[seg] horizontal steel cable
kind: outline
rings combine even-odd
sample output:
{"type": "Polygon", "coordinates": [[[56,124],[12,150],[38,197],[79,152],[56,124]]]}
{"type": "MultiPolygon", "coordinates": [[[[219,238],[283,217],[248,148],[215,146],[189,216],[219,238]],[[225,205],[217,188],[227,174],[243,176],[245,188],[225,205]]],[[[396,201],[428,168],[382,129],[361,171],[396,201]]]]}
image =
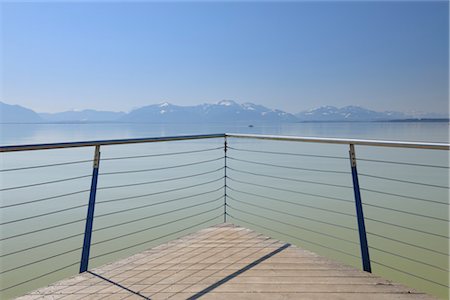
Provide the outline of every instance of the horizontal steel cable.
{"type": "Polygon", "coordinates": [[[50,164],[43,165],[39,165],[26,167],[22,167],[6,169],[0,169],[0,172],[6,172],[13,171],[24,170],[40,168],[50,167],[67,165],[76,164],[80,164],[85,163],[92,162],[92,158],[91,160],[84,160],[67,162],[50,164]]]}
{"type": "Polygon", "coordinates": [[[38,276],[27,280],[2,289],[0,291],[1,292],[5,291],[30,282],[52,274],[77,265],[79,265],[79,261],[78,261],[57,269],[51,271],[40,275],[38,276]]]}
{"type": "Polygon", "coordinates": [[[351,172],[346,171],[328,170],[311,168],[295,167],[291,166],[279,165],[267,163],[260,162],[242,159],[238,159],[233,157],[227,156],[227,159],[252,164],[262,165],[267,166],[276,167],[288,169],[297,170],[309,171],[314,172],[333,173],[340,174],[351,174],[351,172]]]}
{"type": "Polygon", "coordinates": [[[393,223],[376,219],[371,218],[369,217],[365,217],[365,220],[369,220],[375,222],[392,226],[400,228],[406,229],[417,232],[434,236],[446,239],[449,239],[449,237],[447,236],[431,232],[413,228],[411,227],[406,226],[393,223]]]}
{"type": "MultiPolygon", "coordinates": [[[[268,220],[276,222],[293,227],[325,236],[347,242],[352,244],[359,245],[359,243],[343,238],[311,229],[298,225],[296,225],[288,223],[275,219],[269,217],[263,216],[257,214],[244,211],[234,208],[235,209],[257,217],[265,218],[268,220]]],[[[245,202],[247,201],[238,200],[234,198],[231,196],[227,195],[228,198],[239,203],[242,203],[247,205],[264,209],[269,211],[296,217],[302,219],[302,217],[300,216],[269,208],[264,207],[259,205],[255,205],[245,202]]]]}
{"type": "MultiPolygon", "coordinates": [[[[156,228],[160,227],[177,222],[200,215],[211,212],[220,208],[223,208],[223,204],[219,206],[205,211],[200,213],[198,213],[185,217],[175,220],[171,221],[161,224],[155,225],[142,229],[124,234],[92,243],[91,245],[96,245],[100,244],[121,238],[140,233],[156,228]]],[[[220,199],[216,199],[211,201],[205,202],[195,206],[199,206],[215,202],[220,199]]],[[[192,207],[188,207],[181,209],[176,210],[169,212],[167,213],[169,213],[186,209],[194,207],[194,206],[190,206],[192,207]]],[[[147,218],[155,217],[157,215],[154,215],[147,218]]]]}
{"type": "Polygon", "coordinates": [[[372,259],[371,262],[382,266],[401,273],[412,276],[437,285],[442,286],[446,288],[449,288],[449,286],[444,284],[439,283],[435,281],[431,280],[421,276],[410,273],[388,265],[378,262],[377,261],[372,259]]]}
{"type": "Polygon", "coordinates": [[[232,147],[227,147],[227,149],[230,149],[238,151],[252,152],[259,153],[274,154],[285,155],[298,156],[311,157],[324,158],[343,159],[347,160],[350,158],[346,157],[338,156],[317,155],[312,154],[296,153],[283,152],[267,151],[259,150],[243,149],[232,147]]]}
{"type": "Polygon", "coordinates": [[[407,242],[400,240],[399,240],[382,235],[373,232],[367,231],[365,232],[369,235],[370,235],[385,239],[395,242],[405,245],[414,247],[420,249],[425,250],[438,254],[446,256],[449,256],[449,253],[442,252],[437,250],[425,247],[407,242]]]}
{"type": "Polygon", "coordinates": [[[272,178],[276,179],[292,181],[306,183],[321,185],[336,187],[343,188],[349,188],[353,189],[353,187],[349,186],[342,185],[336,184],[326,183],[314,181],[304,180],[292,178],[277,176],[270,175],[257,173],[246,171],[241,170],[227,166],[227,169],[230,170],[241,173],[258,176],[272,178]]]}
{"type": "Polygon", "coordinates": [[[208,181],[193,185],[186,186],[184,187],[167,190],[162,191],[158,192],[142,194],[125,197],[110,199],[96,202],[96,205],[112,202],[120,201],[139,198],[167,193],[177,191],[183,190],[195,187],[201,186],[212,183],[217,182],[224,179],[223,175],[222,177],[221,177],[217,179],[208,181]]]}
{"type": "Polygon", "coordinates": [[[448,186],[444,186],[432,184],[418,182],[412,181],[403,180],[395,178],[388,177],[382,176],[370,175],[372,174],[359,173],[358,175],[371,178],[380,179],[385,180],[411,184],[438,188],[449,189],[449,187],[448,186]]]}
{"type": "MultiPolygon", "coordinates": [[[[319,223],[333,226],[334,227],[339,227],[345,229],[351,230],[353,231],[357,231],[356,229],[348,226],[337,224],[319,220],[312,218],[304,216],[298,215],[298,217],[303,219],[319,223]]],[[[232,188],[228,186],[227,188],[233,191],[250,195],[256,196],[267,199],[277,201],[281,201],[278,199],[274,198],[260,195],[251,193],[245,192],[232,188]]]]}
{"type": "Polygon", "coordinates": [[[83,248],[81,247],[78,248],[62,252],[45,258],[39,259],[39,260],[24,264],[21,265],[16,267],[1,271],[0,274],[3,274],[16,270],[38,263],[51,259],[64,255],[77,251],[81,250],[83,248]]]}
{"type": "Polygon", "coordinates": [[[183,167],[190,166],[207,163],[216,161],[221,160],[223,160],[223,157],[213,159],[205,160],[189,163],[179,165],[163,167],[146,169],[130,170],[123,171],[109,172],[101,173],[98,175],[110,175],[125,174],[134,173],[147,172],[163,170],[183,167]]]}
{"type": "Polygon", "coordinates": [[[412,262],[422,264],[426,266],[432,267],[432,268],[440,270],[448,273],[449,271],[448,269],[425,262],[421,261],[408,257],[392,252],[382,249],[375,247],[369,245],[369,248],[384,253],[397,257],[408,260],[412,262]]]}
{"type": "Polygon", "coordinates": [[[6,240],[14,238],[31,234],[43,231],[60,227],[77,223],[87,220],[84,218],[82,219],[80,219],[72,221],[59,224],[50,226],[43,228],[27,232],[3,238],[0,239],[0,241],[6,240]]]}
{"type": "Polygon", "coordinates": [[[224,167],[223,167],[210,171],[200,173],[192,174],[184,176],[172,178],[164,179],[159,180],[142,182],[129,184],[110,186],[100,187],[96,190],[101,190],[118,188],[134,186],[144,185],[163,182],[179,180],[189,178],[205,175],[213,173],[224,169],[224,167]]]}
{"type": "Polygon", "coordinates": [[[68,211],[79,208],[88,206],[88,204],[81,204],[83,205],[79,205],[71,207],[58,210],[45,213],[28,217],[23,218],[10,221],[5,221],[7,222],[0,223],[0,226],[14,223],[32,219],[50,215],[62,212],[68,211]]]}
{"type": "MultiPolygon", "coordinates": [[[[351,230],[353,231],[357,231],[356,229],[348,226],[342,225],[337,224],[319,220],[304,216],[298,215],[296,215],[300,218],[310,221],[323,224],[330,225],[334,227],[339,227],[345,229],[351,230]]],[[[229,189],[236,192],[246,194],[260,197],[266,199],[277,201],[279,201],[278,199],[270,197],[258,195],[258,194],[249,193],[234,189],[235,188],[227,187],[229,189]]]]}
{"type": "MultiPolygon", "coordinates": [[[[94,217],[97,218],[101,218],[107,216],[113,215],[124,212],[134,210],[134,208],[130,208],[125,210],[106,213],[94,217]]],[[[188,208],[198,206],[198,204],[188,207],[176,209],[168,212],[161,213],[154,215],[150,216],[153,217],[154,217],[167,214],[173,212],[182,210],[188,208]]],[[[174,199],[174,201],[180,200],[182,199],[174,199]]],[[[152,205],[164,204],[160,202],[160,203],[152,205]]],[[[223,195],[220,197],[223,198],[223,195]]],[[[139,209],[141,208],[140,206],[139,209]]],[[[214,201],[216,201],[215,199],[214,201]]],[[[172,200],[171,202],[173,202],[172,200]]]]}
{"type": "Polygon", "coordinates": [[[156,202],[139,206],[130,208],[124,210],[112,212],[98,216],[96,217],[99,217],[121,213],[135,210],[150,207],[168,203],[174,202],[191,198],[195,197],[212,193],[223,189],[223,187],[220,187],[220,188],[209,191],[196,194],[193,195],[180,197],[164,201],[156,202]]]}
{"type": "Polygon", "coordinates": [[[82,190],[74,192],[62,194],[54,196],[47,197],[34,200],[27,201],[25,202],[17,203],[6,205],[0,206],[0,209],[18,206],[34,203],[60,198],[64,197],[78,194],[88,192],[91,190],[87,189],[86,190],[82,190]]]}
{"type": "MultiPolygon", "coordinates": [[[[304,195],[317,197],[332,200],[343,202],[351,203],[355,203],[353,201],[340,198],[332,197],[324,195],[311,193],[302,192],[288,189],[272,187],[270,186],[262,185],[250,182],[238,180],[231,177],[227,176],[227,178],[235,182],[237,182],[243,184],[252,185],[264,188],[267,188],[275,190],[289,192],[304,195]]],[[[228,185],[227,188],[231,188],[228,185]]]]}
{"type": "MultiPolygon", "coordinates": [[[[80,262],[75,262],[77,263],[74,263],[68,266],[64,267],[65,268],[76,265],[80,264],[78,263],[80,262]]],[[[38,277],[31,279],[34,280],[38,278],[46,276],[46,274],[43,274],[38,277]]],[[[18,285],[15,285],[15,286],[9,287],[2,290],[2,291],[5,290],[12,288],[16,286],[18,285]]],[[[28,281],[18,284],[19,285],[30,281],[32,280],[26,280],[28,281]]],[[[55,271],[52,271],[52,273],[61,270],[59,269],[55,271]]]]}
{"type": "Polygon", "coordinates": [[[275,201],[292,204],[295,205],[308,208],[317,210],[324,211],[341,215],[349,216],[353,218],[356,218],[356,215],[342,212],[332,210],[324,208],[314,206],[300,203],[290,201],[286,200],[263,196],[263,198],[270,200],[275,201]]]}
{"type": "Polygon", "coordinates": [[[176,152],[166,153],[154,154],[144,155],[132,156],[112,157],[108,157],[100,159],[103,161],[113,160],[128,159],[140,158],[151,157],[153,157],[167,156],[174,155],[186,154],[195,153],[205,152],[222,149],[223,151],[223,145],[222,147],[218,147],[205,149],[186,151],[176,152]]]}
{"type": "Polygon", "coordinates": [[[449,220],[444,218],[437,217],[431,216],[426,215],[412,212],[399,210],[399,209],[390,208],[378,205],[366,203],[362,203],[363,205],[364,206],[373,207],[390,211],[394,211],[400,213],[427,218],[434,220],[440,221],[449,222],[449,220]]]}
{"type": "Polygon", "coordinates": [[[374,162],[381,163],[393,164],[402,165],[412,166],[425,167],[429,167],[436,168],[449,169],[450,167],[446,166],[440,166],[427,164],[423,164],[404,162],[391,161],[381,160],[372,159],[362,158],[357,158],[358,161],[360,161],[374,162]]]}
{"type": "Polygon", "coordinates": [[[71,181],[89,177],[91,177],[91,175],[81,175],[83,176],[79,176],[67,178],[56,180],[49,181],[37,183],[32,184],[6,188],[0,189],[0,191],[4,191],[20,189],[25,188],[38,186],[45,185],[62,182],[71,181]]]}
{"type": "Polygon", "coordinates": [[[118,249],[94,256],[90,258],[91,260],[115,253],[146,244],[147,243],[161,239],[193,228],[200,225],[210,222],[224,215],[223,214],[222,212],[221,214],[214,217],[205,221],[192,225],[188,227],[184,227],[184,228],[174,232],[167,234],[145,241],[129,246],[118,249]]]}
{"type": "MultiPolygon", "coordinates": [[[[117,223],[113,225],[106,226],[99,228],[93,230],[93,232],[101,231],[104,230],[108,229],[125,225],[137,222],[148,219],[153,217],[155,216],[148,216],[144,217],[136,219],[130,221],[126,221],[121,223],[117,223]]],[[[224,197],[222,196],[218,199],[222,199],[224,197]]]]}
{"type": "MultiPolygon", "coordinates": [[[[349,253],[345,251],[326,246],[316,242],[311,241],[291,235],[284,232],[281,232],[267,227],[262,225],[258,224],[245,220],[239,218],[227,213],[231,218],[238,220],[242,222],[246,223],[277,233],[297,240],[311,244],[317,246],[330,250],[334,251],[356,258],[360,259],[360,257],[356,255],[349,253]]],[[[230,207],[233,209],[235,208],[230,207]]]]}
{"type": "Polygon", "coordinates": [[[445,203],[440,201],[433,200],[422,198],[400,194],[393,193],[380,191],[375,190],[366,188],[360,187],[360,190],[376,193],[386,195],[399,197],[408,199],[426,202],[444,205],[449,205],[449,203],[445,203]]]}
{"type": "Polygon", "coordinates": [[[22,249],[8,253],[4,254],[1,254],[0,257],[1,258],[11,255],[17,254],[23,252],[37,248],[48,245],[58,242],[70,239],[75,237],[82,236],[85,234],[83,233],[80,233],[72,235],[69,236],[48,242],[36,245],[22,249]]]}

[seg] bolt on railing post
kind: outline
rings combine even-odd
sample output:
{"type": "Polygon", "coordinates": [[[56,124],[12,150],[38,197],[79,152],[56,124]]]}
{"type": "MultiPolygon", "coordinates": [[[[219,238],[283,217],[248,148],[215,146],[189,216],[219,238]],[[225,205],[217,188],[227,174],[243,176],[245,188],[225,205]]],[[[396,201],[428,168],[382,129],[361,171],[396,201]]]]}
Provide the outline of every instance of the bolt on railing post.
{"type": "Polygon", "coordinates": [[[224,142],[224,223],[226,223],[227,219],[227,138],[225,135],[224,142]]]}
{"type": "Polygon", "coordinates": [[[97,187],[98,175],[100,159],[100,145],[95,146],[95,151],[93,163],[93,170],[91,184],[90,195],[86,220],[84,238],[81,260],[80,267],[80,273],[87,271],[88,267],[91,242],[92,230],[93,224],[95,203],[97,187]]]}
{"type": "Polygon", "coordinates": [[[354,144],[349,144],[350,148],[349,153],[351,166],[353,185],[355,202],[357,218],[361,252],[363,268],[364,271],[371,273],[371,266],[368,245],[366,233],[364,217],[362,204],[359,183],[356,162],[355,149],[354,144]]]}

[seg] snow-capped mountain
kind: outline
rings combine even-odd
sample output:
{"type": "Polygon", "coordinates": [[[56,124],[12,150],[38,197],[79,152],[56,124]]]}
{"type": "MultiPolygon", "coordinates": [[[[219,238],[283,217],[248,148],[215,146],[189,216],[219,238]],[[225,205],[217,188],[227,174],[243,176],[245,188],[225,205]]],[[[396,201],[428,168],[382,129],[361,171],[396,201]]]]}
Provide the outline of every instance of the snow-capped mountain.
{"type": "Polygon", "coordinates": [[[223,122],[232,121],[275,122],[294,122],[298,119],[293,115],[279,110],[267,108],[263,106],[250,103],[240,104],[231,100],[222,100],[215,104],[204,104],[193,106],[179,106],[168,103],[156,104],[143,107],[132,111],[120,119],[120,121],[133,122],[223,122]]]}
{"type": "Polygon", "coordinates": [[[295,115],[276,109],[271,109],[264,106],[248,102],[240,104],[232,100],[223,100],[213,104],[203,104],[191,106],[178,106],[167,102],[150,105],[135,109],[128,113],[120,112],[90,110],[70,111],[55,113],[36,113],[29,109],[16,105],[11,105],[0,102],[0,122],[7,123],[17,122],[22,123],[45,122],[115,122],[150,123],[154,122],[165,123],[221,122],[342,122],[409,120],[425,120],[434,119],[439,122],[439,119],[448,120],[448,113],[430,113],[416,112],[406,113],[391,111],[378,112],[357,106],[348,106],[340,108],[332,106],[325,106],[301,112],[295,115]]]}
{"type": "Polygon", "coordinates": [[[412,117],[401,112],[387,111],[383,112],[379,112],[367,109],[357,106],[347,106],[340,108],[332,106],[324,106],[299,113],[295,116],[301,121],[383,121],[399,119],[404,119],[412,117]]]}
{"type": "Polygon", "coordinates": [[[199,117],[198,111],[195,107],[191,106],[186,106],[186,107],[174,105],[167,102],[162,103],[150,105],[135,109],[119,119],[118,121],[129,122],[186,122],[198,119],[199,117]]]}

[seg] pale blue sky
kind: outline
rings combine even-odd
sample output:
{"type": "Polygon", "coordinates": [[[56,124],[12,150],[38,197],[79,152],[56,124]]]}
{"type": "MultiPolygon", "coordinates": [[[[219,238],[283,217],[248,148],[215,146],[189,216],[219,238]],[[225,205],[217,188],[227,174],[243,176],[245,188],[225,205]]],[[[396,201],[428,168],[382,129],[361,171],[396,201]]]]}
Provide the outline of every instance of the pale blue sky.
{"type": "Polygon", "coordinates": [[[1,101],[26,106],[40,112],[48,112],[87,108],[128,111],[135,107],[167,101],[181,106],[231,99],[241,102],[252,102],[292,112],[296,112],[322,105],[358,105],[377,110],[389,110],[439,112],[448,111],[448,41],[449,7],[447,1],[403,2],[378,1],[372,2],[303,2],[298,2],[166,3],[148,2],[60,3],[2,2],[1,6],[2,78],[1,101]]]}

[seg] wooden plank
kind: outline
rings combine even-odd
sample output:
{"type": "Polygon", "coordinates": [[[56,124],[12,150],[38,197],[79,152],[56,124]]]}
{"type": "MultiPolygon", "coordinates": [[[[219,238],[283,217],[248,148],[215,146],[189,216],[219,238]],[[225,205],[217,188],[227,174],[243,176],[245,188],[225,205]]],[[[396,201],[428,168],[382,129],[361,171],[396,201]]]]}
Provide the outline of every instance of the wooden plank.
{"type": "Polygon", "coordinates": [[[32,292],[20,299],[93,299],[143,299],[147,297],[153,299],[186,299],[193,296],[205,299],[359,299],[371,300],[398,299],[435,299],[430,296],[359,270],[333,261],[313,253],[264,236],[248,229],[228,224],[211,227],[190,235],[145,251],[116,262],[94,269],[89,273],[84,273],[32,292]]]}
{"type": "MultiPolygon", "coordinates": [[[[249,300],[296,300],[300,299],[315,300],[362,300],[360,299],[369,300],[427,300],[431,297],[421,294],[380,294],[382,293],[374,294],[346,293],[340,293],[336,294],[332,293],[325,294],[321,293],[320,294],[314,293],[275,293],[271,294],[253,293],[224,293],[212,292],[200,298],[201,299],[228,300],[232,299],[249,300]]],[[[161,293],[151,299],[166,299],[170,297],[170,299],[175,300],[187,299],[195,295],[194,293],[181,293],[177,294],[171,293],[161,293]]],[[[124,298],[130,300],[131,298],[124,298]]]]}

